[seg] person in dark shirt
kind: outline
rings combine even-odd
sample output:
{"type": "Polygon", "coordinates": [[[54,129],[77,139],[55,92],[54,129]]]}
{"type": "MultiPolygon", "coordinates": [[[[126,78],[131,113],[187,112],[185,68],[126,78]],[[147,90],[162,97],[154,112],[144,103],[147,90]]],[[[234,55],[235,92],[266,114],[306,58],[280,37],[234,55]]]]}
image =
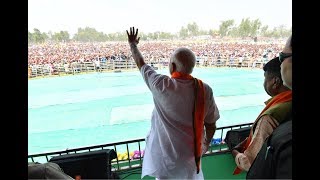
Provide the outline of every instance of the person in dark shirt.
{"type": "MultiPolygon", "coordinates": [[[[287,115],[286,120],[278,126],[264,143],[255,160],[252,164],[247,174],[247,179],[292,179],[292,110],[287,115]]],[[[292,36],[290,36],[283,50],[279,55],[279,60],[281,64],[281,74],[284,85],[291,89],[292,89],[292,36]]]]}

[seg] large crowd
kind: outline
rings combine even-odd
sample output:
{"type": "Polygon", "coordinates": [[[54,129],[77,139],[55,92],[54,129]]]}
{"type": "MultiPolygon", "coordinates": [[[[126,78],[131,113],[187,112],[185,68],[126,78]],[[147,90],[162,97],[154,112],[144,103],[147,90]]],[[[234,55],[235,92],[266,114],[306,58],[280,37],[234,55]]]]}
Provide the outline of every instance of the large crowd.
{"type": "MultiPolygon", "coordinates": [[[[251,61],[264,61],[269,60],[277,56],[284,44],[274,43],[270,42],[266,43],[245,43],[237,42],[219,43],[204,41],[152,41],[139,44],[141,51],[147,62],[152,63],[161,63],[164,59],[168,59],[175,49],[179,47],[186,47],[192,50],[198,58],[204,58],[235,60],[241,60],[248,59],[251,61]]],[[[132,57],[126,42],[87,43],[73,42],[68,43],[47,43],[39,45],[30,45],[28,48],[28,63],[29,67],[40,65],[48,65],[52,66],[68,64],[75,62],[79,63],[100,61],[101,62],[105,62],[126,59],[132,57]]]]}

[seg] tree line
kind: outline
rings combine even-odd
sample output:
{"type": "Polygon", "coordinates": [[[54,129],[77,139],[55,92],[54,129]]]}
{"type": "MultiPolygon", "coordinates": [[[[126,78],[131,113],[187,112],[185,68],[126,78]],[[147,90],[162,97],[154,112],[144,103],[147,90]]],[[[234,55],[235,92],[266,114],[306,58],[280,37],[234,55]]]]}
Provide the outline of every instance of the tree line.
{"type": "MultiPolygon", "coordinates": [[[[151,33],[145,33],[139,32],[141,39],[146,40],[154,40],[177,39],[184,39],[197,36],[207,35],[215,37],[222,37],[245,38],[250,37],[254,38],[258,36],[266,37],[281,38],[285,38],[289,36],[292,32],[292,26],[289,30],[283,25],[278,26],[271,29],[266,25],[263,26],[259,19],[251,20],[248,18],[243,18],[238,26],[233,19],[222,21],[218,29],[203,30],[194,22],[190,23],[185,26],[182,26],[179,32],[174,34],[173,33],[156,31],[151,33]]],[[[68,31],[63,31],[52,33],[50,30],[48,33],[42,32],[38,28],[33,29],[33,33],[28,31],[28,43],[41,43],[49,41],[62,42],[74,41],[85,42],[94,42],[117,41],[127,41],[127,36],[126,32],[119,32],[106,34],[98,31],[94,28],[88,27],[83,28],[79,28],[76,34],[71,38],[68,31]]]]}

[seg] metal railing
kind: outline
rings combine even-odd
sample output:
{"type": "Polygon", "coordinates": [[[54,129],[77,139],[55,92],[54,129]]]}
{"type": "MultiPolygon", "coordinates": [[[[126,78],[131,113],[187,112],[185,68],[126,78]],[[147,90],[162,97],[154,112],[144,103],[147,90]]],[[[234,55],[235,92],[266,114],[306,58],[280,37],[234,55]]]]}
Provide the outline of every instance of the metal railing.
{"type": "MultiPolygon", "coordinates": [[[[107,149],[113,149],[117,154],[117,158],[111,161],[112,171],[119,171],[132,169],[142,167],[143,153],[142,144],[145,144],[145,140],[143,137],[142,139],[138,139],[106,144],[77,148],[60,151],[51,152],[28,155],[28,162],[39,162],[40,160],[45,158],[44,162],[48,162],[52,157],[57,156],[68,154],[74,154],[84,152],[88,152],[96,150],[107,149]],[[126,150],[125,157],[120,157],[117,147],[121,146],[126,150]],[[133,145],[139,150],[135,150],[139,153],[134,157],[130,156],[130,152],[132,153],[132,148],[130,150],[129,146],[133,147],[131,146],[133,145]]],[[[221,127],[217,128],[214,137],[220,137],[221,141],[217,144],[211,143],[210,147],[204,156],[220,153],[225,153],[230,151],[227,146],[223,141],[225,137],[228,130],[236,129],[245,127],[249,127],[254,123],[247,123],[241,124],[221,127]]]]}
{"type": "MultiPolygon", "coordinates": [[[[30,66],[28,70],[28,76],[29,78],[49,76],[56,75],[58,76],[68,74],[74,74],[81,73],[110,71],[133,70],[137,70],[137,67],[132,58],[128,59],[109,61],[100,62],[98,66],[95,62],[74,62],[69,64],[65,64],[59,63],[52,66],[47,64],[45,65],[38,65],[30,66]]],[[[213,57],[197,57],[196,67],[253,67],[251,68],[261,67],[262,61],[255,60],[251,58],[252,59],[245,59],[240,63],[238,59],[221,58],[213,57]]],[[[169,60],[164,58],[160,59],[155,61],[155,62],[147,60],[146,61],[147,64],[151,64],[155,67],[159,69],[167,68],[169,60]]]]}
{"type": "Polygon", "coordinates": [[[216,153],[223,153],[230,152],[229,148],[228,147],[225,143],[224,140],[228,131],[230,130],[243,128],[246,127],[251,127],[253,123],[243,123],[245,124],[240,124],[228,126],[221,127],[216,129],[216,131],[212,140],[216,139],[215,138],[215,137],[219,137],[220,141],[221,139],[220,143],[216,144],[215,145],[212,141],[211,145],[206,154],[204,154],[204,156],[209,155],[216,153]]]}

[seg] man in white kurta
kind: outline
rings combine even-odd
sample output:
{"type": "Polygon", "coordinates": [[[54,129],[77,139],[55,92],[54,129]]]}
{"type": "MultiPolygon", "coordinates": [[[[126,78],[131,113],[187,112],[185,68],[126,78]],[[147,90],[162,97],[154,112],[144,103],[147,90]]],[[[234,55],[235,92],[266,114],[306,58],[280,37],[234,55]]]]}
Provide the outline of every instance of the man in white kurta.
{"type": "MultiPolygon", "coordinates": [[[[130,29],[130,34],[127,30],[128,40],[133,58],[139,69],[148,87],[152,93],[155,107],[152,113],[150,131],[146,138],[146,146],[143,161],[141,178],[147,175],[155,177],[158,179],[204,179],[200,165],[198,174],[196,164],[201,156],[201,151],[195,151],[195,141],[200,144],[203,152],[205,152],[209,145],[216,129],[215,123],[220,117],[219,112],[214,100],[212,89],[205,83],[195,92],[196,82],[200,82],[190,75],[195,65],[196,58],[193,52],[186,48],[179,48],[171,55],[169,66],[169,71],[173,78],[161,74],[157,74],[155,70],[144,62],[144,59],[137,46],[140,38],[137,37],[138,29],[135,32],[134,27],[130,29]],[[195,104],[195,97],[200,94],[205,104],[199,103],[198,99],[195,104]],[[200,134],[199,139],[194,136],[195,132],[203,132],[203,135],[200,134]],[[199,125],[204,125],[205,130],[198,131],[199,125]],[[194,117],[200,113],[200,118],[194,121],[194,117]],[[194,127],[193,122],[195,122],[198,128],[194,127]],[[201,95],[203,90],[204,97],[201,95]],[[193,112],[194,110],[196,115],[194,116],[193,112]],[[202,137],[202,143],[198,142],[200,142],[202,137]]],[[[142,108],[141,113],[144,113],[142,108]]]]}
{"type": "MultiPolygon", "coordinates": [[[[162,178],[196,179],[203,179],[203,172],[200,170],[199,174],[196,174],[196,166],[194,156],[193,116],[192,114],[194,106],[194,82],[190,80],[173,79],[165,75],[157,74],[153,68],[146,64],[141,67],[141,73],[147,85],[152,93],[155,107],[152,114],[151,121],[151,128],[150,132],[146,138],[146,145],[142,169],[142,178],[146,175],[162,178]]],[[[204,83],[206,95],[205,100],[205,122],[210,124],[215,122],[220,117],[219,112],[215,103],[212,90],[208,85],[204,83]]]]}

